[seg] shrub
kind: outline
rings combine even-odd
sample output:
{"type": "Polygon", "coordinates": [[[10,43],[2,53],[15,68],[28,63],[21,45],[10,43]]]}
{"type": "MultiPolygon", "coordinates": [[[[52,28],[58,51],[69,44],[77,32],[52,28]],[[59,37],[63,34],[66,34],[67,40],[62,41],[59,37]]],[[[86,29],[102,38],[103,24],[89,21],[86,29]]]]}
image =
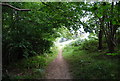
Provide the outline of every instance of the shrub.
{"type": "Polygon", "coordinates": [[[81,49],[90,51],[90,52],[98,50],[97,49],[98,41],[96,40],[85,40],[81,45],[81,49]]]}
{"type": "Polygon", "coordinates": [[[72,46],[77,46],[82,45],[80,44],[84,41],[81,39],[80,39],[76,40],[76,41],[71,43],[72,46]]]}

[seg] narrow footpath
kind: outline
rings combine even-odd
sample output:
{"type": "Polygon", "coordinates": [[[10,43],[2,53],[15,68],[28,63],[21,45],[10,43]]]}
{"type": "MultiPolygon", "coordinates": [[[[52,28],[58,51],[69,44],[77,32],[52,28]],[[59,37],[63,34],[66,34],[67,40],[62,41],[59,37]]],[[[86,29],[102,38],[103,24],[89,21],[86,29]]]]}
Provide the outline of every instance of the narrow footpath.
{"type": "Polygon", "coordinates": [[[60,49],[57,57],[54,61],[49,64],[47,69],[46,72],[46,79],[71,79],[71,74],[70,76],[68,65],[64,58],[63,59],[62,52],[62,48],[61,51],[60,49]]]}

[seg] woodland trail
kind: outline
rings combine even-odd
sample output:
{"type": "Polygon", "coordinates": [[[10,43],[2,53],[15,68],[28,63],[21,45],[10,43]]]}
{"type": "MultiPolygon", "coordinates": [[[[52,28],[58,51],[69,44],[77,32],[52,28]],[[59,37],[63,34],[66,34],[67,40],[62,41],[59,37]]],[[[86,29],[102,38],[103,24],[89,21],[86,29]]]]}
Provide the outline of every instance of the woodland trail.
{"type": "Polygon", "coordinates": [[[46,71],[47,75],[46,73],[46,79],[71,79],[71,74],[70,76],[68,65],[66,61],[64,59],[62,55],[62,50],[59,50],[58,56],[57,57],[54,61],[49,64],[47,70],[46,71]]]}

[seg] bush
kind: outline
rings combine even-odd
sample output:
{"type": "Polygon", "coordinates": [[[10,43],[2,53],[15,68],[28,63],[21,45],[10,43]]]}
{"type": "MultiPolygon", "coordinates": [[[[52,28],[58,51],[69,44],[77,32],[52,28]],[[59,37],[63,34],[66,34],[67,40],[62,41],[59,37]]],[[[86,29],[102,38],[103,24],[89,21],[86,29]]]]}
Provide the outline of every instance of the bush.
{"type": "Polygon", "coordinates": [[[77,46],[82,45],[80,44],[84,41],[81,39],[80,39],[76,40],[76,41],[71,43],[72,46],[77,46]]]}
{"type": "Polygon", "coordinates": [[[118,59],[114,58],[109,58],[101,56],[103,53],[104,52],[93,51],[98,48],[95,46],[98,44],[95,44],[99,41],[92,40],[88,41],[89,40],[85,40],[81,45],[83,46],[72,46],[66,47],[64,48],[63,57],[66,59],[70,66],[70,71],[73,77],[73,78],[78,79],[119,79],[118,74],[118,69],[119,65],[118,63],[118,59]],[[82,50],[84,49],[88,48],[87,49],[89,50],[82,50]],[[96,48],[92,48],[94,45],[96,48]],[[78,49],[82,48],[81,49],[81,50],[78,49]]]}
{"type": "Polygon", "coordinates": [[[36,68],[36,69],[43,68],[44,66],[46,66],[46,60],[45,57],[41,56],[32,57],[32,58],[30,58],[24,61],[23,59],[23,62],[21,63],[22,65],[21,66],[23,66],[25,68],[29,69],[29,68],[36,68]],[[22,63],[23,63],[23,64],[22,63]]]}
{"type": "Polygon", "coordinates": [[[98,41],[94,40],[85,40],[81,45],[81,49],[91,51],[89,52],[96,51],[98,46],[98,41]]]}
{"type": "Polygon", "coordinates": [[[87,50],[91,52],[94,51],[96,51],[98,46],[98,41],[94,39],[89,39],[91,40],[78,40],[72,43],[71,46],[75,46],[73,47],[78,46],[79,46],[79,49],[83,50],[81,49],[86,50],[87,50]]]}

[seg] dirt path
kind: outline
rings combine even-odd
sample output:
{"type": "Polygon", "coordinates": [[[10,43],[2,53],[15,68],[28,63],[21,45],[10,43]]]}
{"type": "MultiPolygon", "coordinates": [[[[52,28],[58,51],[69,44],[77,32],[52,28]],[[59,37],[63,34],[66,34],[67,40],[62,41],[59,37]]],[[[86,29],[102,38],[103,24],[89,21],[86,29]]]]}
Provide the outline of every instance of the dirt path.
{"type": "Polygon", "coordinates": [[[48,64],[48,67],[46,71],[47,75],[46,73],[46,79],[71,79],[71,74],[70,76],[68,65],[64,59],[62,55],[62,50],[59,50],[59,52],[57,57],[52,63],[51,62],[49,66],[48,64]]]}

